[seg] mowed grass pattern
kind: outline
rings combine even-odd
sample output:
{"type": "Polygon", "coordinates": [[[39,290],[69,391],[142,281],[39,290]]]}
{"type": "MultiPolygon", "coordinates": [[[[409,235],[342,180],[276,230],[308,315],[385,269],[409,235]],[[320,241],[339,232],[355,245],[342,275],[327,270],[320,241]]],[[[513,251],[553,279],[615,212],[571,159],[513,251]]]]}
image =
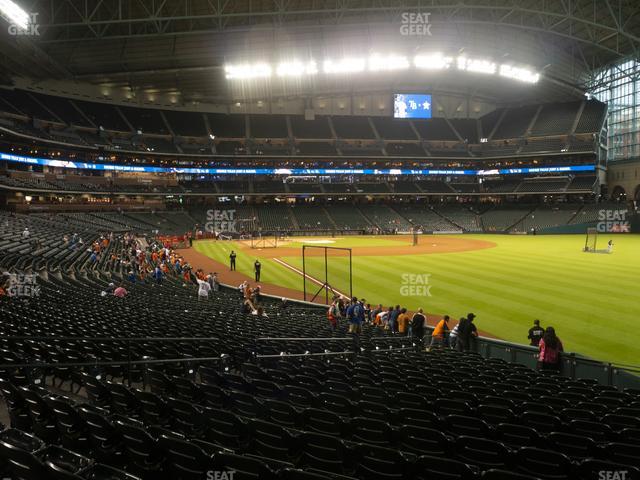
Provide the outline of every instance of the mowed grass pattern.
{"type": "MultiPolygon", "coordinates": [[[[637,291],[637,273],[640,269],[640,235],[612,235],[615,245],[613,255],[582,253],[584,235],[544,236],[465,235],[465,238],[475,238],[496,242],[495,248],[467,252],[394,256],[391,247],[388,256],[354,256],[353,263],[354,294],[365,297],[369,303],[381,303],[385,306],[399,304],[411,309],[423,308],[430,313],[448,314],[457,319],[473,310],[479,328],[505,340],[525,343],[527,331],[535,318],[539,318],[544,326],[553,325],[568,349],[603,360],[625,363],[640,363],[638,348],[640,337],[636,324],[640,318],[640,304],[637,291]],[[402,296],[402,283],[410,275],[429,275],[430,296],[402,296]]],[[[270,260],[263,260],[263,281],[301,290],[302,278],[270,260]]],[[[196,248],[217,260],[221,244],[198,243],[196,248]]],[[[336,277],[347,277],[348,263],[342,261],[331,264],[331,270],[336,277]]],[[[238,269],[250,275],[254,259],[241,253],[238,269]]],[[[322,271],[322,259],[312,258],[306,260],[310,270],[322,271]]],[[[301,266],[301,257],[290,257],[283,260],[297,267],[301,266]]],[[[332,281],[333,286],[339,290],[348,288],[346,282],[332,281]]],[[[420,240],[437,243],[439,236],[429,236],[420,240]]],[[[609,237],[600,235],[600,246],[604,247],[609,237]]],[[[360,246],[364,240],[361,236],[357,241],[360,246]]],[[[339,242],[340,246],[345,246],[346,239],[339,242]]]]}
{"type": "Polygon", "coordinates": [[[203,240],[194,242],[194,247],[198,252],[202,253],[215,260],[220,262],[226,266],[228,271],[229,259],[229,255],[232,249],[237,253],[236,262],[236,270],[253,278],[254,276],[254,262],[258,258],[262,264],[261,275],[261,282],[268,283],[302,291],[302,277],[283,267],[273,260],[262,258],[256,256],[254,250],[242,250],[236,242],[203,240]]]}

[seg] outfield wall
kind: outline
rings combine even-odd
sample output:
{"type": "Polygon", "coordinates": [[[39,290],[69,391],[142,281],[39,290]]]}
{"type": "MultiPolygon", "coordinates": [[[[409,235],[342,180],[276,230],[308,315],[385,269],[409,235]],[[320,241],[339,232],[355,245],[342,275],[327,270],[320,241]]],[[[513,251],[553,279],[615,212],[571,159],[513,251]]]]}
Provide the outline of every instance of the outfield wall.
{"type": "Polygon", "coordinates": [[[586,234],[588,228],[592,228],[595,227],[595,223],[582,223],[580,224],[564,225],[542,229],[535,232],[538,234],[586,234]]]}
{"type": "MultiPolygon", "coordinates": [[[[597,228],[598,222],[590,222],[588,223],[582,223],[578,224],[564,225],[542,229],[537,231],[537,234],[586,234],[588,228],[597,228]]],[[[628,221],[630,229],[630,233],[640,233],[640,216],[634,215],[629,217],[628,221]]],[[[616,233],[620,233],[618,232],[602,232],[603,234],[616,233]]]]}

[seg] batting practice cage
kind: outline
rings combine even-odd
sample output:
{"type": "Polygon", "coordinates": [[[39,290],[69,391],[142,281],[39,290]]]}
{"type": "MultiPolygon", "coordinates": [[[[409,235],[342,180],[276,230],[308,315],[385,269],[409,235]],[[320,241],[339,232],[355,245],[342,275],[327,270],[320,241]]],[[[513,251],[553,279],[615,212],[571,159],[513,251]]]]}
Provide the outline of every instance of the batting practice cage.
{"type": "Polygon", "coordinates": [[[319,298],[323,298],[326,304],[330,304],[334,296],[343,296],[351,298],[353,289],[352,280],[352,250],[348,248],[308,245],[302,245],[302,252],[303,291],[305,300],[312,302],[319,298]]]}
{"type": "Polygon", "coordinates": [[[597,228],[588,228],[585,241],[584,252],[596,252],[598,232],[597,228]]]}
{"type": "Polygon", "coordinates": [[[254,249],[273,248],[278,248],[278,236],[263,236],[252,236],[250,243],[250,248],[254,249]]]}

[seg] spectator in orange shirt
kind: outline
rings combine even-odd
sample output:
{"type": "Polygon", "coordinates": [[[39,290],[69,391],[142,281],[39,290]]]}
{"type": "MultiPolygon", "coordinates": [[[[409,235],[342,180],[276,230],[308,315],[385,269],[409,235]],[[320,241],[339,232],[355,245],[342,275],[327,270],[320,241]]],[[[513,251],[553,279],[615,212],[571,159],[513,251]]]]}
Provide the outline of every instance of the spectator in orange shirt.
{"type": "Polygon", "coordinates": [[[410,319],[406,308],[402,308],[396,320],[398,328],[398,333],[402,335],[407,335],[408,331],[408,327],[410,319]]]}
{"type": "Polygon", "coordinates": [[[448,322],[449,320],[449,316],[445,315],[442,320],[439,321],[433,331],[430,345],[429,349],[437,346],[443,347],[445,344],[445,340],[449,332],[448,322]]]}
{"type": "Polygon", "coordinates": [[[377,326],[381,326],[385,324],[388,316],[388,311],[379,311],[375,316],[373,320],[373,324],[377,326]]]}

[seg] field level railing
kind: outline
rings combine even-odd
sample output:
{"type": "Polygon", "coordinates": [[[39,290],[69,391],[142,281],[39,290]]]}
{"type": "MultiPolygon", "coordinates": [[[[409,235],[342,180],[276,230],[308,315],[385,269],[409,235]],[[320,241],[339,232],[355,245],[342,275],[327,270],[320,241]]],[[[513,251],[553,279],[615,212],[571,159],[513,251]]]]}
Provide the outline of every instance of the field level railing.
{"type": "Polygon", "coordinates": [[[221,340],[217,337],[83,337],[61,336],[7,336],[2,338],[7,341],[61,342],[71,342],[69,341],[104,343],[110,342],[126,344],[126,358],[119,360],[103,360],[97,359],[90,361],[62,362],[16,362],[0,364],[0,371],[14,371],[18,369],[23,369],[27,371],[43,371],[43,378],[47,371],[77,368],[77,369],[107,367],[125,367],[127,383],[131,387],[133,367],[141,365],[147,368],[152,365],[173,364],[181,364],[198,365],[199,363],[228,362],[228,355],[213,357],[189,357],[165,359],[145,358],[134,360],[132,354],[132,350],[135,344],[153,342],[216,343],[221,340]]]}
{"type": "MultiPolygon", "coordinates": [[[[604,362],[589,358],[574,352],[564,352],[561,356],[562,365],[560,374],[573,379],[589,379],[594,380],[603,385],[613,386],[620,389],[627,388],[633,388],[640,389],[640,365],[624,364],[604,362]]],[[[496,358],[504,360],[510,363],[518,363],[536,369],[538,361],[538,348],[533,346],[520,344],[484,337],[478,337],[475,342],[475,351],[485,358],[496,358]]],[[[427,327],[427,339],[434,327],[427,327]]]]}

